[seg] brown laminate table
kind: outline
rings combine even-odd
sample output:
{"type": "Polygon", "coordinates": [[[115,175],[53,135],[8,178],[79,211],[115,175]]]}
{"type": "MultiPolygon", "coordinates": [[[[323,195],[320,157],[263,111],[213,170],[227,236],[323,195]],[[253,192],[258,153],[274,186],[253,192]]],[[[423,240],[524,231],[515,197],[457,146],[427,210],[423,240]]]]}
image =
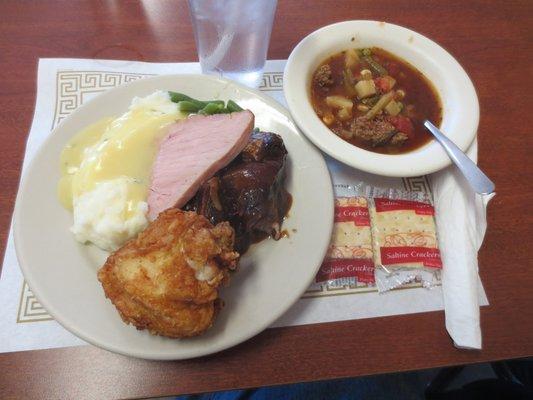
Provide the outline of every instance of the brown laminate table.
{"type": "MultiPolygon", "coordinates": [[[[531,356],[533,352],[533,332],[532,213],[533,193],[529,180],[532,167],[532,94],[533,2],[527,0],[500,2],[474,1],[371,0],[343,1],[279,0],[269,52],[270,59],[287,58],[292,48],[308,33],[330,23],[352,19],[377,19],[407,26],[437,41],[454,55],[469,73],[478,91],[481,109],[479,133],[479,164],[496,181],[497,193],[488,210],[488,232],[479,255],[480,272],[490,303],[480,311],[484,342],[482,351],[465,351],[454,348],[445,330],[443,312],[437,312],[275,329],[270,329],[238,346],[210,357],[180,362],[154,362],[123,357],[89,346],[62,349],[0,354],[0,398],[133,398],[220,390],[357,376],[531,356]]],[[[0,241],[5,244],[17,190],[26,137],[31,123],[35,98],[37,61],[41,57],[117,58],[161,62],[193,61],[197,58],[186,1],[56,1],[52,2],[4,0],[0,4],[0,174],[3,189],[0,193],[0,241]]]]}

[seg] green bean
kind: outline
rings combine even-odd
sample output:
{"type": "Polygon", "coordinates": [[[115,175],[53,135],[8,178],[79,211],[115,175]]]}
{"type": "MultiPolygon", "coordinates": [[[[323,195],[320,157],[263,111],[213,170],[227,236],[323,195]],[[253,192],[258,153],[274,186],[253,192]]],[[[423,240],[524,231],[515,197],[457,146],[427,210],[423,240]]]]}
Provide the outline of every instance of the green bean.
{"type": "Polygon", "coordinates": [[[232,100],[228,100],[227,105],[228,110],[229,110],[232,112],[236,112],[243,111],[243,110],[237,103],[232,100]]]}
{"type": "Polygon", "coordinates": [[[373,118],[393,100],[394,96],[394,91],[390,91],[382,96],[381,97],[377,103],[365,114],[366,118],[371,119],[373,118]]]}
{"type": "Polygon", "coordinates": [[[203,101],[192,98],[191,97],[181,93],[170,91],[169,92],[170,98],[172,102],[178,103],[182,101],[185,101],[196,104],[200,109],[203,108],[209,104],[215,103],[224,106],[224,101],[222,100],[213,100],[203,101]]]}
{"type": "Polygon", "coordinates": [[[184,101],[195,104],[199,110],[207,105],[198,100],[192,98],[184,94],[176,92],[169,91],[170,98],[172,102],[179,103],[183,101],[184,101]]]}
{"type": "Polygon", "coordinates": [[[223,108],[225,104],[223,100],[211,100],[209,101],[201,101],[207,106],[209,104],[214,104],[221,105],[223,108]]]}
{"type": "Polygon", "coordinates": [[[380,97],[380,95],[374,95],[374,96],[362,99],[361,102],[363,104],[371,107],[376,104],[380,97]]]}
{"type": "Polygon", "coordinates": [[[373,71],[381,76],[383,76],[388,75],[388,71],[371,57],[372,56],[365,56],[364,55],[363,60],[367,62],[369,66],[373,71]]]}
{"type": "Polygon", "coordinates": [[[205,115],[210,115],[214,114],[235,112],[243,110],[237,103],[231,100],[228,101],[226,106],[224,100],[215,100],[203,101],[195,99],[182,93],[168,91],[171,101],[177,103],[179,111],[194,113],[199,113],[205,115]]]}
{"type": "Polygon", "coordinates": [[[168,92],[172,102],[189,101],[195,101],[192,98],[184,94],[176,92],[170,91],[168,92]]]}
{"type": "Polygon", "coordinates": [[[179,111],[186,112],[195,113],[199,111],[199,110],[203,108],[203,105],[198,105],[198,103],[184,100],[182,100],[177,103],[179,111]]]}
{"type": "Polygon", "coordinates": [[[212,102],[208,104],[198,112],[199,114],[206,115],[210,115],[219,113],[224,107],[221,104],[212,102]]]}
{"type": "Polygon", "coordinates": [[[188,96],[181,93],[170,91],[168,91],[168,93],[172,102],[176,102],[177,103],[181,101],[189,101],[194,100],[188,96]]]}

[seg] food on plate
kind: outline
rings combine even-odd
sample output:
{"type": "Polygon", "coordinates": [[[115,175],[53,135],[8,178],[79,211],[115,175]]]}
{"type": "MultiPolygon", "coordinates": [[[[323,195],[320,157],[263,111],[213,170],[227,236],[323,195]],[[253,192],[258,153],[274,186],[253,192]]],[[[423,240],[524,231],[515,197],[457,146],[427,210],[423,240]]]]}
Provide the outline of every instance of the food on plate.
{"type": "Polygon", "coordinates": [[[247,143],[253,127],[254,115],[230,100],[226,103],[220,100],[200,101],[183,94],[174,92],[157,91],[145,97],[133,99],[126,113],[118,117],[108,117],[96,122],[75,135],[63,149],[60,159],[62,176],[58,185],[58,197],[63,206],[73,213],[73,224],[71,229],[77,241],[84,243],[90,242],[107,251],[115,250],[146,227],[149,221],[155,218],[158,213],[170,207],[181,207],[193,196],[202,183],[235,158],[247,143]]]}
{"type": "Polygon", "coordinates": [[[222,303],[218,295],[219,286],[229,280],[229,271],[235,270],[240,254],[248,250],[249,245],[270,235],[275,239],[281,238],[281,226],[290,206],[291,196],[284,188],[287,151],[280,135],[254,130],[254,114],[230,100],[226,103],[220,100],[200,101],[181,93],[158,91],[143,98],[135,98],[124,115],[101,120],[80,132],[65,147],[61,155],[62,176],[58,189],[61,204],[73,211],[74,223],[71,229],[79,242],[92,242],[103,250],[114,251],[97,274],[106,295],[114,304],[124,321],[153,334],[176,338],[200,335],[211,326],[222,303]]]}
{"type": "Polygon", "coordinates": [[[229,114],[205,115],[195,115],[176,123],[170,127],[166,136],[161,140],[152,170],[148,198],[149,218],[153,219],[161,212],[171,207],[181,207],[194,196],[196,192],[203,183],[228,164],[241,152],[246,145],[254,126],[254,114],[247,110],[229,114]]]}
{"type": "Polygon", "coordinates": [[[205,216],[214,224],[228,220],[235,230],[236,238],[236,249],[242,254],[248,249],[249,245],[270,235],[276,239],[280,239],[282,222],[291,205],[291,197],[284,187],[286,171],[285,171],[287,152],[281,137],[275,133],[263,132],[256,130],[252,134],[243,151],[226,167],[222,169],[212,178],[205,182],[195,196],[184,208],[193,210],[205,216]]]}
{"type": "Polygon", "coordinates": [[[58,189],[59,198],[64,207],[72,211],[74,222],[71,229],[78,241],[83,243],[90,242],[105,250],[114,250],[147,226],[148,205],[146,201],[152,164],[157,151],[157,141],[166,133],[166,129],[175,121],[186,117],[171,100],[167,92],[158,91],[143,98],[134,98],[127,112],[116,118],[106,118],[84,129],[70,140],[63,150],[60,159],[62,176],[58,189]]]}
{"type": "Polygon", "coordinates": [[[171,101],[178,104],[178,109],[181,111],[191,113],[196,113],[202,115],[208,115],[228,113],[243,111],[243,109],[236,103],[232,100],[228,100],[225,106],[224,101],[220,100],[201,101],[181,93],[169,91],[171,101]]]}
{"type": "Polygon", "coordinates": [[[329,286],[342,286],[347,285],[374,284],[374,267],[371,232],[370,221],[368,209],[368,200],[360,195],[351,197],[339,197],[335,199],[335,212],[332,236],[326,257],[315,279],[316,283],[327,281],[329,286]]]}
{"type": "Polygon", "coordinates": [[[103,267],[98,271],[98,278],[102,284],[106,295],[114,304],[125,322],[133,325],[139,329],[148,329],[150,333],[176,338],[195,336],[201,334],[211,326],[219,308],[218,287],[228,279],[228,271],[235,268],[239,257],[238,253],[233,250],[234,231],[226,221],[214,226],[204,217],[193,212],[185,212],[174,208],[163,212],[147,228],[117,251],[110,255],[103,267]]]}
{"type": "Polygon", "coordinates": [[[426,194],[420,193],[389,190],[382,197],[378,192],[372,200],[369,208],[372,226],[373,245],[376,270],[376,282],[379,290],[384,291],[392,289],[414,281],[420,281],[425,285],[431,285],[436,272],[442,268],[442,263],[438,244],[435,220],[435,210],[426,194]]]}
{"type": "Polygon", "coordinates": [[[313,74],[311,86],[311,99],[314,110],[326,126],[342,139],[354,145],[370,151],[387,154],[398,154],[411,151],[429,142],[432,136],[422,125],[426,118],[438,126],[442,118],[442,111],[440,99],[432,84],[420,72],[407,62],[382,49],[381,48],[350,49],[333,55],[320,64],[313,74]]]}

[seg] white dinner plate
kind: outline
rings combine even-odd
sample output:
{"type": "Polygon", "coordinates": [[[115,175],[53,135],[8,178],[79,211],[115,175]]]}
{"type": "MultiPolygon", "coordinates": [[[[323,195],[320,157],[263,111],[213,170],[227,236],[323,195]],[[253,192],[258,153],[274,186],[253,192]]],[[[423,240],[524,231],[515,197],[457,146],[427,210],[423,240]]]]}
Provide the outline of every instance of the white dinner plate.
{"type": "Polygon", "coordinates": [[[264,330],[296,302],[312,281],[325,254],[330,238],[333,221],[333,194],[329,174],[323,157],[302,135],[294,125],[287,111],[274,100],[258,92],[223,79],[200,75],[168,75],[144,79],[109,90],[80,107],[55,129],[36,155],[23,178],[17,199],[14,217],[14,233],[18,259],[27,282],[39,301],[57,321],[74,334],[95,345],[121,354],[150,359],[183,359],[210,354],[230,347],[242,342],[264,330]],[[156,90],[172,90],[182,92],[199,99],[233,99],[243,107],[252,110],[256,117],[256,128],[281,134],[288,150],[287,188],[293,197],[292,207],[284,224],[289,236],[278,241],[268,239],[255,245],[242,257],[238,271],[232,275],[229,286],[220,291],[225,304],[213,326],[205,335],[196,338],[176,340],[151,335],[122,322],[116,309],[105,296],[96,274],[108,255],[94,246],[78,244],[69,230],[72,223],[72,214],[62,208],[56,197],[56,187],[60,176],[59,159],[62,148],[72,136],[86,126],[104,117],[119,115],[126,111],[133,97],[148,95],[156,90]]]}

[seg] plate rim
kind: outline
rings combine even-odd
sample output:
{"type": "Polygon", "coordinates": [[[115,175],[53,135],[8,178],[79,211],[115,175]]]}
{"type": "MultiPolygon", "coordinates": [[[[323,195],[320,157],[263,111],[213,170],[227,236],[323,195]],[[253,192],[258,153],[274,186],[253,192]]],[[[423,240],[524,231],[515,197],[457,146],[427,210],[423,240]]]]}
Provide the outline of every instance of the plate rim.
{"type": "MultiPolygon", "coordinates": [[[[275,99],[263,93],[259,90],[247,87],[236,82],[224,78],[201,74],[163,74],[144,78],[111,88],[99,94],[81,105],[58,124],[41,143],[22,173],[14,207],[12,228],[16,255],[23,276],[36,298],[53,318],[57,322],[65,329],[86,342],[108,351],[123,355],[142,359],[155,360],[182,360],[196,358],[218,353],[245,342],[262,332],[291,308],[300,298],[312,281],[321,264],[317,264],[306,280],[302,291],[295,291],[295,295],[282,307],[279,314],[274,318],[266,319],[254,329],[247,334],[230,341],[221,346],[214,346],[215,349],[197,352],[193,355],[159,354],[142,351],[127,351],[112,345],[99,342],[75,326],[71,325],[57,308],[49,303],[42,295],[41,289],[35,281],[21,248],[22,239],[21,226],[21,198],[28,193],[27,181],[38,159],[46,150],[56,131],[72,118],[76,118],[77,114],[83,113],[84,108],[99,101],[101,97],[113,91],[126,89],[131,86],[139,85],[141,81],[155,81],[174,78],[179,79],[190,78],[203,79],[216,83],[231,86],[260,98],[267,105],[286,117],[293,130],[299,138],[308,144],[310,151],[317,154],[322,168],[325,172],[329,185],[323,188],[325,202],[323,206],[329,209],[331,218],[326,221],[327,225],[322,228],[329,233],[328,238],[330,238],[333,227],[333,214],[334,210],[333,187],[330,173],[325,160],[319,149],[310,142],[297,126],[288,110],[275,99]]],[[[329,243],[324,241],[322,259],[326,254],[329,243]]],[[[170,340],[176,339],[164,338],[170,340]]]]}

